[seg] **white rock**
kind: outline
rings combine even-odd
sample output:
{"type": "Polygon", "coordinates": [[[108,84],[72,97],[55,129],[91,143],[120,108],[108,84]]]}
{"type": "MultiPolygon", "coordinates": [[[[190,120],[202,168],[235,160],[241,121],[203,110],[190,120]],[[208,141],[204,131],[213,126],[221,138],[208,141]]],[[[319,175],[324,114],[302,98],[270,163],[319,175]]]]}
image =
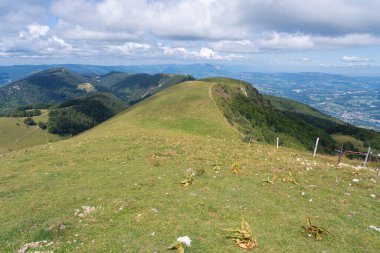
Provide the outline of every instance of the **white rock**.
{"type": "Polygon", "coordinates": [[[359,179],[356,179],[356,178],[352,180],[352,182],[357,183],[359,182],[359,179]]]}
{"type": "Polygon", "coordinates": [[[380,228],[378,227],[373,226],[369,226],[369,228],[375,230],[375,231],[380,232],[380,228]]]}
{"type": "Polygon", "coordinates": [[[370,197],[375,198],[376,198],[376,195],[374,194],[370,194],[370,197]]]}
{"type": "Polygon", "coordinates": [[[192,246],[191,245],[191,238],[187,236],[185,236],[177,238],[177,241],[181,243],[182,243],[188,247],[192,246]]]}

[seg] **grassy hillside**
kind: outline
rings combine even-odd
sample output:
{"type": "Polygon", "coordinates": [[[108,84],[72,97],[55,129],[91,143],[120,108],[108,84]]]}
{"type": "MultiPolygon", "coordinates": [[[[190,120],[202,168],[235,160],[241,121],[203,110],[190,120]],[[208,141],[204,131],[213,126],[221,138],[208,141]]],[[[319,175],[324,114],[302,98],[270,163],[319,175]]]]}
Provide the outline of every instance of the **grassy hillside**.
{"type": "MultiPolygon", "coordinates": [[[[46,131],[41,129],[37,126],[29,126],[25,125],[23,121],[26,118],[19,118],[5,117],[0,119],[0,153],[8,152],[12,150],[18,150],[29,147],[47,143],[56,141],[61,139],[59,136],[51,134],[46,131]]],[[[47,122],[47,111],[43,111],[43,115],[33,117],[37,124],[40,121],[47,122]]]]}
{"type": "Polygon", "coordinates": [[[363,150],[361,151],[367,150],[369,146],[376,152],[380,150],[380,133],[373,130],[361,128],[348,124],[322,113],[308,106],[298,102],[279,97],[265,95],[264,97],[270,101],[273,106],[282,111],[287,115],[310,124],[324,130],[332,136],[339,146],[343,144],[348,147],[353,146],[354,149],[363,150]]]}
{"type": "Polygon", "coordinates": [[[251,145],[241,142],[239,134],[225,122],[209,93],[214,84],[209,82],[188,82],[167,89],[133,106],[129,110],[78,136],[65,141],[44,145],[2,155],[0,173],[0,247],[5,252],[13,252],[34,242],[46,240],[45,247],[34,247],[31,251],[52,250],[56,252],[163,252],[177,237],[187,235],[193,239],[193,246],[185,252],[244,252],[228,239],[223,229],[239,227],[242,216],[251,225],[259,246],[255,252],[378,252],[380,245],[380,233],[367,228],[371,225],[379,226],[377,216],[380,211],[379,183],[371,179],[375,172],[365,169],[355,176],[350,169],[342,169],[334,166],[335,158],[321,156],[314,159],[306,152],[286,148],[276,149],[270,145],[255,143],[251,145]],[[307,217],[311,217],[312,222],[329,230],[331,234],[320,242],[308,237],[301,227],[306,224],[307,217]],[[179,183],[185,178],[189,169],[204,171],[203,175],[196,176],[193,184],[186,188],[179,183]],[[277,180],[272,184],[263,181],[274,176],[281,177],[291,172],[298,185],[277,180]],[[231,170],[234,163],[242,173],[236,176],[231,170]],[[359,183],[352,183],[353,178],[359,179],[359,183]],[[377,194],[373,199],[369,194],[377,194]]]}
{"type": "MultiPolygon", "coordinates": [[[[131,108],[126,112],[124,120],[134,124],[136,126],[155,129],[165,129],[179,131],[186,133],[215,137],[225,138],[231,140],[239,140],[239,133],[230,128],[228,124],[218,112],[216,105],[210,96],[211,85],[204,82],[193,81],[171,87],[162,92],[139,103],[138,105],[131,108]]],[[[118,118],[114,118],[106,123],[106,125],[121,120],[118,118]]]]}
{"type": "Polygon", "coordinates": [[[213,93],[217,98],[218,104],[229,122],[245,135],[244,140],[259,141],[269,143],[276,143],[276,138],[279,137],[282,145],[289,147],[297,147],[311,150],[317,137],[321,138],[319,147],[320,151],[330,153],[334,151],[336,147],[336,143],[326,131],[316,125],[300,119],[297,117],[277,109],[254,88],[249,84],[238,80],[222,78],[213,78],[204,80],[217,83],[213,89],[213,93]]]}

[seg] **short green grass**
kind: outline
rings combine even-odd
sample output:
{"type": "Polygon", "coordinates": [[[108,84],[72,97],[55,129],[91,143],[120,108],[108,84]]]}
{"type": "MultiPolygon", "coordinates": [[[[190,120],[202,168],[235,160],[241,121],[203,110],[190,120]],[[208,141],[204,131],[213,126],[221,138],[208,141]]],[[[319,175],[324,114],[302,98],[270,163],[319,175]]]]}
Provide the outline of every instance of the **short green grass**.
{"type": "MultiPolygon", "coordinates": [[[[0,154],[14,150],[18,150],[29,147],[59,140],[62,139],[57,135],[49,134],[46,130],[42,130],[36,126],[28,126],[24,124],[24,118],[17,118],[5,117],[0,119],[0,154]]],[[[43,113],[39,116],[33,117],[33,118],[37,124],[40,121],[47,122],[48,118],[48,110],[42,110],[43,113]]]]}
{"type": "Polygon", "coordinates": [[[319,156],[314,159],[306,152],[257,143],[251,145],[241,142],[238,134],[228,126],[210,98],[208,92],[213,83],[187,82],[170,88],[149,98],[140,104],[85,133],[64,141],[48,144],[0,155],[0,247],[3,252],[14,252],[25,243],[44,240],[55,243],[44,249],[56,252],[166,252],[166,247],[178,237],[187,235],[193,239],[193,246],[185,252],[244,252],[227,239],[223,229],[238,227],[242,217],[251,225],[259,246],[254,252],[378,252],[380,247],[380,233],[369,229],[369,225],[380,226],[378,215],[380,211],[379,183],[371,179],[376,173],[368,168],[355,175],[351,171],[335,167],[336,157],[319,156]],[[329,230],[331,234],[320,242],[308,237],[301,227],[306,224],[307,217],[312,217],[312,222],[329,230]],[[180,184],[189,168],[206,170],[203,175],[195,178],[194,183],[186,189],[180,184]],[[263,182],[269,177],[290,174],[298,181],[298,185],[278,181],[273,184],[263,182]],[[83,218],[74,215],[75,210],[82,206],[98,207],[94,212],[83,218]],[[241,175],[234,175],[231,171],[232,163],[240,163],[241,175]],[[220,164],[220,172],[214,171],[215,164],[220,164]],[[360,183],[353,183],[352,178],[358,178],[360,183]],[[65,229],[55,229],[64,223],[65,229]],[[374,199],[369,194],[377,194],[374,199]]]}

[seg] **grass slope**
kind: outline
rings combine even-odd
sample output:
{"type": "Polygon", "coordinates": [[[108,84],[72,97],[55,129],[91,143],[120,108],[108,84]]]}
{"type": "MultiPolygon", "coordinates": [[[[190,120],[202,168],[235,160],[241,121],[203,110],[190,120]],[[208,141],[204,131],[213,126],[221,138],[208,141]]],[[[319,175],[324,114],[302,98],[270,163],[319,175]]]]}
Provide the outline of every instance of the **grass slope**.
{"type": "Polygon", "coordinates": [[[380,211],[379,197],[371,198],[369,194],[379,194],[379,182],[370,181],[374,171],[362,171],[356,176],[348,170],[339,169],[331,164],[336,160],[328,157],[312,158],[309,153],[285,148],[275,150],[273,146],[257,143],[250,145],[239,141],[240,136],[228,126],[208,94],[213,83],[189,82],[174,86],[149,98],[110,120],[76,137],[60,142],[49,144],[1,155],[0,162],[7,165],[0,168],[0,248],[5,252],[13,252],[28,242],[46,240],[54,243],[44,249],[56,252],[165,252],[167,246],[179,236],[188,235],[193,239],[193,247],[185,252],[243,252],[227,239],[223,228],[238,227],[243,216],[251,225],[259,246],[256,252],[377,252],[380,247],[380,233],[367,229],[369,225],[380,226],[377,216],[380,211]],[[302,229],[309,215],[313,222],[330,230],[331,235],[318,242],[307,236],[302,229]],[[189,168],[205,170],[204,176],[196,177],[189,189],[179,185],[189,168]],[[300,185],[289,184],[279,181],[273,184],[263,183],[268,177],[286,175],[291,172],[300,185]],[[83,206],[99,207],[84,217],[74,216],[75,211],[83,206]],[[240,162],[241,175],[232,175],[231,170],[232,163],[240,162]],[[352,178],[358,178],[360,183],[352,183],[352,178]],[[220,171],[214,169],[216,163],[220,165],[220,171]]]}
{"type": "MultiPolygon", "coordinates": [[[[59,136],[48,133],[46,130],[42,130],[37,126],[28,126],[24,124],[24,118],[17,118],[5,117],[0,119],[0,153],[4,153],[13,150],[18,150],[29,147],[59,140],[61,139],[59,136]]],[[[47,111],[42,109],[43,114],[39,116],[33,117],[37,124],[40,121],[47,122],[47,111]]]]}
{"type": "MultiPolygon", "coordinates": [[[[220,113],[214,113],[219,111],[210,95],[212,84],[203,82],[193,81],[171,87],[162,92],[139,103],[138,106],[131,107],[125,114],[125,121],[144,128],[161,129],[165,129],[206,136],[224,138],[234,140],[238,140],[238,134],[232,129],[229,126],[220,113]]],[[[114,118],[105,125],[121,120],[118,118],[114,118]]]]}
{"type": "Polygon", "coordinates": [[[185,75],[161,74],[163,73],[152,75],[143,73],[139,74],[132,74],[120,72],[112,72],[97,78],[98,85],[99,85],[108,89],[118,96],[122,99],[129,104],[133,104],[159,91],[179,83],[190,80],[195,80],[191,76],[185,75]]]}

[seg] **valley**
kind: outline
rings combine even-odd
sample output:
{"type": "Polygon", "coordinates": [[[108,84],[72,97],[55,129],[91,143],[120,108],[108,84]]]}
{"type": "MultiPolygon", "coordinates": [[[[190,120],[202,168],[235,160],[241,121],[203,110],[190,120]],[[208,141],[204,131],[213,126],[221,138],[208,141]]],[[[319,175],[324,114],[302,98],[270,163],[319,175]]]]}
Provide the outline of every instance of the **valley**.
{"type": "Polygon", "coordinates": [[[247,72],[233,75],[236,78],[249,82],[261,92],[267,94],[288,98],[311,106],[322,112],[346,122],[357,126],[375,129],[380,130],[380,116],[379,112],[380,100],[380,82],[378,78],[362,77],[351,77],[318,73],[302,73],[288,74],[284,73],[274,74],[252,73],[247,72]]]}

